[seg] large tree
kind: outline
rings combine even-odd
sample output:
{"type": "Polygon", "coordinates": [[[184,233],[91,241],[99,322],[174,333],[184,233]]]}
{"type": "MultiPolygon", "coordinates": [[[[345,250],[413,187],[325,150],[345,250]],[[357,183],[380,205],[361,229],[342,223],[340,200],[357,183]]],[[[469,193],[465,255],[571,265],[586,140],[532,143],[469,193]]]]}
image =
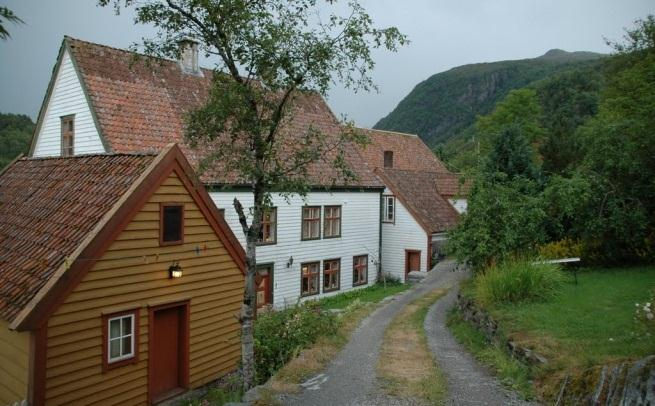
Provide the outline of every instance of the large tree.
{"type": "Polygon", "coordinates": [[[5,40],[11,37],[5,26],[5,21],[10,22],[16,24],[22,24],[24,21],[14,14],[10,9],[5,6],[0,6],[0,39],[5,40]]]}
{"type": "Polygon", "coordinates": [[[307,170],[312,163],[327,154],[342,180],[352,179],[354,175],[344,158],[344,152],[350,142],[363,140],[356,132],[344,130],[337,138],[328,136],[312,125],[288,131],[287,126],[293,119],[295,101],[313,92],[324,96],[336,81],[354,91],[375,89],[370,73],[374,66],[371,49],[384,48],[394,51],[408,40],[395,27],[376,29],[372,20],[357,0],[350,0],[345,4],[329,0],[100,0],[99,5],[113,5],[118,13],[122,7],[135,7],[136,23],[153,25],[158,29],[155,37],[143,41],[144,51],[149,55],[171,57],[179,56],[178,41],[189,38],[199,42],[203,51],[215,61],[213,86],[206,104],[187,115],[186,137],[191,146],[205,150],[201,167],[218,175],[236,179],[250,186],[254,200],[253,208],[246,210],[236,198],[234,203],[246,240],[247,266],[245,294],[240,317],[242,328],[242,362],[244,385],[247,390],[254,384],[253,319],[255,312],[256,241],[261,229],[262,217],[270,203],[272,191],[304,195],[308,192],[307,170]]]}

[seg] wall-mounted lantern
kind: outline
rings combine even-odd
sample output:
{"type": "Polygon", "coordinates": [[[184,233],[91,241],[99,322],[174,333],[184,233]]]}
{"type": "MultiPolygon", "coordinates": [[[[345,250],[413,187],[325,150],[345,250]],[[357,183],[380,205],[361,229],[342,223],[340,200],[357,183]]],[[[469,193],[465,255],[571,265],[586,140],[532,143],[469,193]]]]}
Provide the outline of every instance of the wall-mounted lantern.
{"type": "Polygon", "coordinates": [[[169,278],[178,278],[182,277],[183,271],[178,262],[174,262],[169,268],[169,278]]]}
{"type": "Polygon", "coordinates": [[[292,266],[293,262],[293,258],[291,255],[290,257],[287,263],[286,262],[286,267],[289,268],[292,266]]]}

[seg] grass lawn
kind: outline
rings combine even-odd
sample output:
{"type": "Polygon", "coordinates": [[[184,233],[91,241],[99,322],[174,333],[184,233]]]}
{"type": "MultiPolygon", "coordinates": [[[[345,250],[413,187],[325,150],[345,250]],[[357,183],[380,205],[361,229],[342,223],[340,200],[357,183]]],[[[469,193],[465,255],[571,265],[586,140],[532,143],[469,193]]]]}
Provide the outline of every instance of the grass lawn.
{"type": "Polygon", "coordinates": [[[572,282],[567,284],[561,295],[553,301],[546,303],[523,304],[518,306],[500,306],[490,309],[493,316],[501,323],[503,331],[510,333],[521,341],[527,341],[549,358],[561,361],[568,365],[581,367],[626,358],[637,358],[655,353],[655,338],[637,335],[638,327],[634,320],[635,303],[642,303],[648,299],[650,291],[655,288],[655,267],[621,269],[587,270],[579,272],[577,286],[572,282]]]}
{"type": "MultiPolygon", "coordinates": [[[[502,334],[526,347],[531,348],[548,359],[548,364],[531,370],[512,364],[512,360],[502,354],[504,350],[488,344],[485,339],[455,314],[451,316],[450,328],[459,340],[481,360],[495,368],[502,380],[527,395],[526,384],[532,378],[536,383],[536,392],[546,399],[556,394],[563,378],[569,374],[576,374],[593,366],[625,360],[639,359],[655,353],[655,338],[644,334],[642,327],[635,320],[635,303],[645,303],[655,287],[655,265],[637,268],[585,269],[578,272],[578,285],[571,279],[556,298],[546,302],[499,305],[491,305],[486,309],[498,323],[502,334]]],[[[462,291],[471,296],[475,290],[469,284],[462,291]]]]}
{"type": "Polygon", "coordinates": [[[320,299],[321,306],[326,309],[343,309],[347,307],[355,301],[358,300],[364,303],[376,303],[388,296],[394,295],[409,289],[411,285],[398,282],[387,282],[386,286],[381,282],[379,282],[367,288],[353,290],[340,294],[326,298],[320,299]]]}

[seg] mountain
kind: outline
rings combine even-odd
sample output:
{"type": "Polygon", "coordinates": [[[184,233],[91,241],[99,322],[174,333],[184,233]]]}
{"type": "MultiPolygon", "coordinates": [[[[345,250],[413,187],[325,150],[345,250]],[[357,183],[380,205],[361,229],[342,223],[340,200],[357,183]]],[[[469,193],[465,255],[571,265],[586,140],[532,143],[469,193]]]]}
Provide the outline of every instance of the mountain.
{"type": "Polygon", "coordinates": [[[498,101],[505,97],[510,90],[524,87],[533,82],[566,70],[596,64],[606,55],[590,52],[569,52],[558,49],[552,49],[537,58],[465,65],[434,75],[417,85],[398,105],[390,114],[380,120],[373,128],[380,129],[418,134],[430,147],[446,141],[472,125],[476,116],[488,113],[498,101]]]}

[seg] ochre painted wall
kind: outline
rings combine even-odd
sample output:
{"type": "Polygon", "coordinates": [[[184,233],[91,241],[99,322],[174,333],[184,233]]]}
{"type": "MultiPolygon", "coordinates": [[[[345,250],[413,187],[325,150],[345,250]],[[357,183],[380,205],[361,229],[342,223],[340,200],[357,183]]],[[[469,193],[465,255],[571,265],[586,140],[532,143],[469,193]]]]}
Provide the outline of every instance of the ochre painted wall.
{"type": "Polygon", "coordinates": [[[140,211],[48,321],[46,392],[46,405],[70,405],[107,404],[134,405],[147,403],[148,359],[148,307],[190,299],[190,372],[189,381],[191,388],[198,387],[234,369],[240,359],[239,324],[235,316],[239,311],[243,293],[244,277],[178,178],[173,174],[163,184],[140,211]],[[124,366],[102,373],[102,316],[109,313],[140,308],[139,363],[124,366]],[[159,202],[185,203],[184,245],[159,247],[159,202]],[[183,269],[183,278],[168,279],[168,267],[177,260],[183,269]]]}
{"type": "Polygon", "coordinates": [[[21,401],[27,398],[28,375],[29,363],[29,352],[30,332],[16,332],[8,329],[8,324],[5,320],[0,320],[0,406],[11,404],[21,401]]]}

